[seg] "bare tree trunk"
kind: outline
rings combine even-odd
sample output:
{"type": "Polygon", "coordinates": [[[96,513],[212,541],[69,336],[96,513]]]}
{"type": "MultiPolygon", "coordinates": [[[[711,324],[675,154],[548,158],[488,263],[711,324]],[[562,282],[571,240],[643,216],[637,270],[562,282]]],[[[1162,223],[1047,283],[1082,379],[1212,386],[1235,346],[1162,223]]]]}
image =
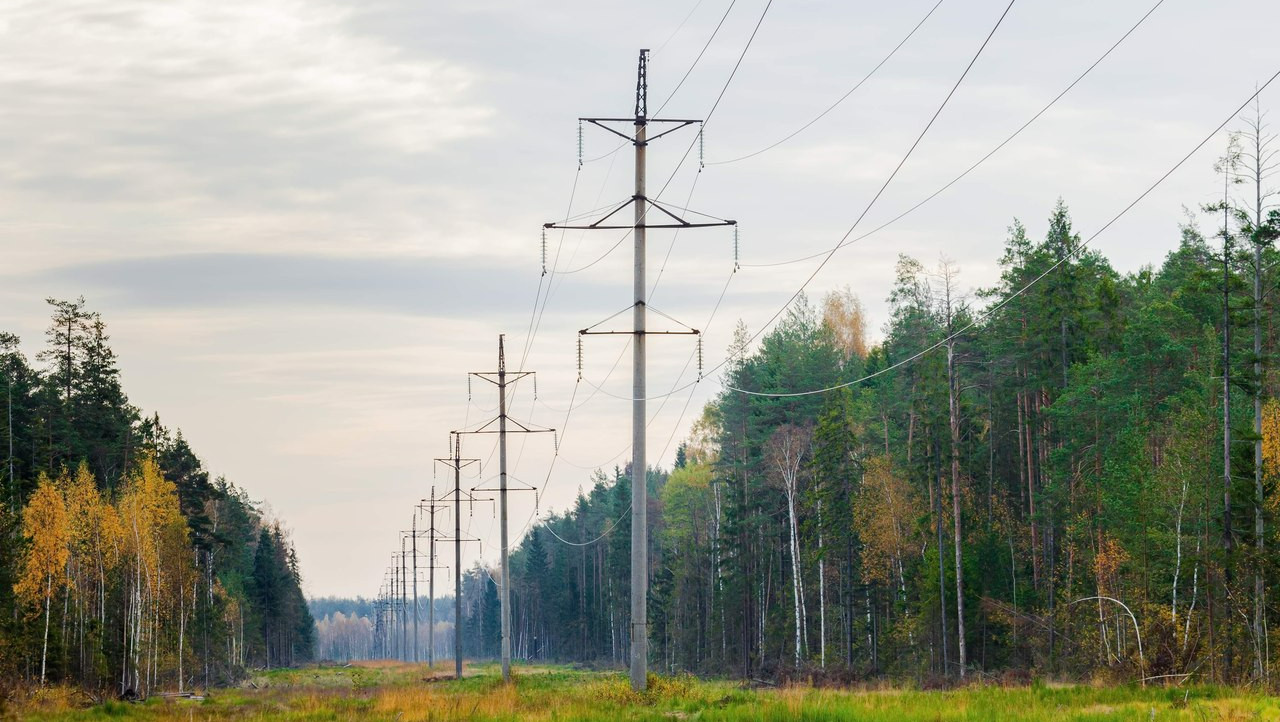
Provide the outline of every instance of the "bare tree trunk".
{"type": "MultiPolygon", "coordinates": [[[[1038,520],[1036,514],[1035,495],[1036,485],[1035,462],[1035,447],[1032,435],[1032,416],[1033,406],[1030,396],[1024,392],[1022,395],[1023,403],[1020,407],[1020,419],[1023,424],[1022,433],[1025,439],[1026,482],[1030,539],[1030,550],[1032,565],[1032,574],[1033,588],[1038,589],[1040,585],[1040,561],[1038,547],[1039,537],[1038,520]]],[[[1025,383],[1027,377],[1024,371],[1023,379],[1025,383]]]]}
{"type": "MultiPolygon", "coordinates": [[[[1230,380],[1230,349],[1231,337],[1230,282],[1231,237],[1229,227],[1230,200],[1229,187],[1233,179],[1235,163],[1234,138],[1224,163],[1224,194],[1223,203],[1224,223],[1222,231],[1223,240],[1222,331],[1222,410],[1223,516],[1222,542],[1224,553],[1223,567],[1224,581],[1224,594],[1230,595],[1234,565],[1230,555],[1234,545],[1231,512],[1231,470],[1230,449],[1231,445],[1230,380]]],[[[1224,645],[1224,675],[1231,675],[1233,651],[1232,639],[1228,632],[1224,645]]]]}
{"type": "Polygon", "coordinates": [[[1176,629],[1178,616],[1178,588],[1180,572],[1182,564],[1182,532],[1183,518],[1188,489],[1188,482],[1185,474],[1180,474],[1182,481],[1181,495],[1175,525],[1175,537],[1176,559],[1172,585],[1171,616],[1174,628],[1176,629]]]}
{"type": "Polygon", "coordinates": [[[935,464],[936,456],[931,453],[930,458],[930,464],[936,483],[936,488],[931,488],[932,504],[935,518],[934,523],[938,547],[939,601],[939,605],[941,632],[941,649],[942,659],[941,670],[944,675],[948,674],[948,664],[949,658],[948,647],[949,643],[948,636],[947,609],[945,575],[944,536],[943,525],[944,527],[942,502],[943,484],[940,468],[935,464]]]}
{"type": "MultiPolygon", "coordinates": [[[[959,450],[960,441],[958,400],[954,362],[955,352],[953,338],[947,345],[947,355],[950,417],[951,451],[951,470],[956,591],[957,627],[957,651],[960,677],[964,679],[966,666],[966,654],[962,541],[961,497],[960,489],[959,450]]],[[[950,283],[948,285],[948,331],[951,336],[950,283]]]]}
{"type": "Polygon", "coordinates": [[[799,561],[799,551],[794,494],[789,492],[787,498],[788,506],[791,562],[792,570],[793,596],[795,619],[795,666],[799,668],[801,656],[802,625],[801,616],[802,599],[801,594],[801,575],[799,561]]]}
{"type": "Polygon", "coordinates": [[[179,636],[177,652],[178,670],[178,689],[179,693],[184,692],[184,675],[183,654],[185,639],[186,606],[184,602],[185,594],[185,585],[178,583],[179,595],[179,636]]]}
{"type": "Polygon", "coordinates": [[[819,499],[817,506],[818,538],[817,540],[819,561],[818,562],[820,617],[820,666],[825,670],[826,628],[825,603],[825,579],[823,549],[822,516],[821,500],[819,499]]]}
{"type": "Polygon", "coordinates": [[[1246,136],[1251,146],[1244,154],[1247,174],[1254,187],[1253,228],[1253,367],[1254,445],[1254,526],[1256,555],[1254,581],[1254,609],[1252,628],[1255,650],[1255,678],[1264,682],[1268,675],[1264,645],[1266,621],[1265,614],[1265,544],[1262,430],[1262,398],[1265,386],[1262,359],[1262,284],[1264,239],[1262,235],[1267,202],[1277,192],[1264,187],[1265,180],[1278,169],[1277,157],[1280,152],[1270,147],[1275,136],[1267,132],[1259,101],[1255,100],[1255,116],[1246,121],[1246,136]]]}
{"type": "Polygon", "coordinates": [[[41,676],[40,678],[41,686],[45,685],[46,677],[46,667],[48,644],[48,637],[50,625],[50,616],[52,585],[52,575],[47,575],[46,584],[46,595],[45,612],[46,620],[44,628],[41,664],[41,676]]]}
{"type": "Polygon", "coordinates": [[[798,529],[797,499],[800,476],[805,451],[811,442],[811,431],[790,425],[785,425],[777,429],[768,441],[766,453],[771,464],[778,473],[777,479],[781,486],[787,501],[790,539],[789,543],[792,572],[793,601],[795,621],[795,666],[799,668],[803,646],[807,640],[807,628],[800,556],[800,547],[798,529]]]}

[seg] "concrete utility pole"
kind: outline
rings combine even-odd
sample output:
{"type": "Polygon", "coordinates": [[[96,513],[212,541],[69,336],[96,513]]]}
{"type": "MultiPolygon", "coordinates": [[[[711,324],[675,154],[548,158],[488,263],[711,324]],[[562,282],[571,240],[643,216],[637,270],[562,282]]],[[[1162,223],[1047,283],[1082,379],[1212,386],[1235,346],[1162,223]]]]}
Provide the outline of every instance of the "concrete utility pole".
{"type": "Polygon", "coordinates": [[[372,653],[375,658],[381,658],[382,642],[382,592],[380,588],[377,598],[374,603],[374,632],[373,649],[372,653]]]}
{"type": "Polygon", "coordinates": [[[397,656],[396,643],[396,626],[397,620],[395,606],[397,569],[394,552],[391,556],[392,563],[388,568],[386,585],[388,592],[386,597],[387,621],[385,633],[386,639],[386,648],[385,652],[386,658],[393,659],[397,656]]]}
{"type": "MultiPolygon", "coordinates": [[[[434,578],[437,567],[436,562],[435,543],[440,537],[436,528],[435,516],[437,511],[447,509],[448,505],[436,499],[434,485],[431,489],[431,495],[429,499],[424,499],[417,507],[418,512],[427,511],[430,520],[427,535],[429,545],[428,584],[429,599],[428,622],[428,662],[430,668],[434,665],[434,625],[435,621],[434,604],[434,578]]],[[[415,661],[418,661],[417,640],[417,629],[418,609],[416,601],[417,595],[415,590],[415,661]]]]}
{"type": "MultiPolygon", "coordinates": [[[[410,555],[412,560],[411,567],[411,583],[413,599],[412,613],[413,635],[413,662],[420,662],[419,604],[418,583],[419,579],[417,541],[421,533],[417,527],[417,520],[418,512],[427,507],[422,504],[417,504],[413,515],[411,529],[401,533],[406,537],[412,540],[410,555]]],[[[431,563],[428,568],[431,579],[431,594],[434,601],[434,538],[431,545],[432,556],[431,563]]],[[[431,508],[431,527],[426,533],[431,537],[435,537],[434,516],[435,508],[444,506],[434,504],[434,487],[431,508]]],[[[407,660],[408,654],[407,648],[403,653],[407,660]]],[[[432,611],[432,624],[435,617],[432,611]]],[[[433,642],[433,632],[431,636],[433,642]]]]}
{"type": "MultiPolygon", "coordinates": [[[[507,386],[521,379],[535,374],[530,371],[507,372],[505,364],[504,335],[500,334],[498,346],[498,370],[494,372],[472,372],[471,375],[497,385],[499,394],[499,415],[475,430],[460,433],[497,433],[499,437],[499,476],[500,556],[500,573],[502,580],[500,591],[501,643],[501,667],[504,682],[510,682],[511,634],[509,542],[507,494],[509,490],[507,466],[507,447],[508,421],[520,428],[510,433],[554,433],[554,429],[540,427],[532,428],[527,424],[509,418],[507,414],[507,386]],[[496,432],[489,429],[495,421],[498,427],[496,432]]],[[[530,485],[520,490],[535,490],[530,485]]],[[[472,490],[491,490],[478,487],[472,490]]]]}
{"type": "Polygon", "coordinates": [[[407,616],[408,605],[407,600],[407,574],[406,561],[407,557],[406,550],[406,535],[401,533],[400,571],[401,619],[401,639],[400,660],[407,660],[408,654],[408,632],[409,626],[407,616]]]}
{"type": "Polygon", "coordinates": [[[579,118],[579,122],[589,122],[629,142],[635,147],[634,195],[595,222],[588,225],[545,223],[544,228],[599,230],[630,229],[634,239],[633,328],[630,332],[593,331],[585,328],[579,335],[598,333],[625,333],[632,336],[633,352],[631,573],[630,678],[634,691],[645,690],[647,683],[647,602],[648,574],[646,418],[646,336],[654,334],[700,334],[696,329],[677,331],[648,331],[646,327],[646,229],[651,228],[678,229],[737,225],[733,220],[714,219],[710,222],[689,222],[656,200],[646,197],[646,149],[648,143],[683,127],[703,123],[699,120],[649,118],[647,114],[647,71],[648,49],[642,49],[639,54],[634,118],[579,118]],[[629,225],[608,225],[608,220],[629,205],[633,207],[633,223],[629,225]],[[646,217],[652,207],[670,220],[663,223],[646,223],[646,217]],[[647,126],[656,123],[669,123],[675,125],[650,137],[647,126]],[[629,123],[633,125],[633,136],[615,129],[609,123],[629,123]]]}
{"type": "Polygon", "coordinates": [[[633,690],[640,691],[647,687],[647,610],[648,564],[647,520],[646,377],[646,237],[645,216],[647,125],[647,51],[642,50],[639,57],[635,117],[635,161],[634,166],[635,188],[634,212],[633,337],[632,478],[631,554],[631,627],[630,678],[633,690]]]}
{"type": "Polygon", "coordinates": [[[462,623],[461,562],[461,544],[465,541],[479,541],[473,538],[463,539],[461,532],[461,503],[465,496],[470,503],[477,500],[474,496],[461,490],[460,480],[461,470],[468,466],[481,463],[479,459],[464,459],[460,457],[460,434],[452,431],[453,443],[452,456],[448,458],[435,458],[434,462],[447,464],[454,472],[454,490],[441,501],[452,498],[454,513],[454,535],[451,539],[443,537],[442,541],[453,541],[455,545],[455,613],[454,633],[455,675],[457,679],[462,679],[462,655],[461,632],[462,623]]]}
{"type": "Polygon", "coordinates": [[[419,650],[419,613],[418,600],[419,596],[417,587],[418,579],[417,561],[418,557],[417,550],[417,514],[416,510],[412,517],[411,531],[412,545],[412,580],[413,602],[413,660],[415,664],[420,661],[419,650]]]}
{"type": "Polygon", "coordinates": [[[388,635],[389,659],[395,659],[399,656],[397,639],[398,633],[398,616],[396,608],[396,601],[398,593],[398,567],[394,551],[391,555],[390,575],[391,579],[389,589],[388,604],[389,618],[388,635]]]}

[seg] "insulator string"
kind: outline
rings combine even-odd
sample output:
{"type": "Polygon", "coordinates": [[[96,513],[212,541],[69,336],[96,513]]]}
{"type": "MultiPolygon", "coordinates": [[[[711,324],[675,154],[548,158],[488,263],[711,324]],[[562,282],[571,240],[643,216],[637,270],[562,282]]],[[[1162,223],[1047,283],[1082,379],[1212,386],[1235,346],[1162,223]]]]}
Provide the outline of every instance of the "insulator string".
{"type": "Polygon", "coordinates": [[[699,123],[698,137],[699,169],[700,173],[705,167],[705,166],[703,123],[699,123]]]}
{"type": "Polygon", "coordinates": [[[698,334],[698,381],[703,380],[703,334],[698,334]]]}
{"type": "Polygon", "coordinates": [[[733,227],[734,270],[735,272],[740,269],[740,249],[739,226],[735,223],[733,227]]]}

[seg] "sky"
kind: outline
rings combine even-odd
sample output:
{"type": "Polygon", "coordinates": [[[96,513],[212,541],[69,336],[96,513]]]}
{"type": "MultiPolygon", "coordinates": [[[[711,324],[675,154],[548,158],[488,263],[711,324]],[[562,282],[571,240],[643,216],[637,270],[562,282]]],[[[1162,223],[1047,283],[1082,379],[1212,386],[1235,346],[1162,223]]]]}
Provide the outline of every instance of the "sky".
{"type": "MultiPolygon", "coordinates": [[[[736,271],[733,232],[725,228],[648,233],[649,306],[703,331],[706,368],[720,363],[738,321],[759,332],[802,285],[812,300],[846,285],[863,301],[874,337],[882,332],[897,255],[956,263],[967,290],[993,285],[1006,230],[1016,217],[1038,238],[1058,197],[1069,205],[1076,230],[1088,239],[1178,163],[1280,68],[1280,3],[1263,1],[1017,0],[950,100],[881,195],[877,196],[1009,4],[1006,0],[905,0],[893,3],[744,0],[581,1],[233,0],[4,0],[0,31],[0,329],[17,333],[33,359],[49,319],[45,298],[83,297],[106,320],[131,402],[184,433],[209,470],[243,487],[292,532],[309,595],[375,595],[417,499],[447,490],[448,432],[482,423],[496,413],[496,390],[466,374],[497,369],[498,335],[506,333],[507,367],[538,372],[512,391],[510,416],[557,431],[511,439],[511,476],[542,491],[511,494],[511,534],[517,540],[538,516],[567,508],[598,467],[610,472],[629,456],[631,374],[625,336],[589,336],[578,382],[577,332],[629,307],[633,244],[623,231],[551,231],[543,276],[541,224],[619,204],[632,195],[633,153],[608,133],[587,125],[579,165],[578,117],[632,114],[638,48],[649,48],[649,114],[706,120],[701,141],[687,128],[649,147],[649,195],[740,224],[736,271]],[[858,220],[854,238],[887,222],[953,179],[1030,119],[1155,6],[1155,10],[1116,50],[1030,127],[972,173],[901,220],[824,258],[858,220]],[[927,15],[903,47],[834,110],[788,141],[749,158],[810,122],[865,77],[927,15]],[[804,263],[766,265],[823,252],[804,263]]],[[[1220,133],[1090,244],[1126,274],[1159,262],[1179,241],[1179,224],[1222,190],[1212,164],[1227,142],[1220,133]]],[[[691,338],[667,335],[649,341],[649,460],[666,466],[704,404],[722,390],[714,370],[698,384],[691,338]]],[[[466,545],[464,563],[497,560],[498,528],[492,505],[475,505],[461,522],[480,542],[466,545]]],[[[462,454],[484,460],[463,486],[489,486],[498,468],[492,437],[470,436],[462,454]]],[[[1262,110],[1280,105],[1280,89],[1259,95],[1262,110]]],[[[627,313],[599,327],[625,329],[627,313]]]]}

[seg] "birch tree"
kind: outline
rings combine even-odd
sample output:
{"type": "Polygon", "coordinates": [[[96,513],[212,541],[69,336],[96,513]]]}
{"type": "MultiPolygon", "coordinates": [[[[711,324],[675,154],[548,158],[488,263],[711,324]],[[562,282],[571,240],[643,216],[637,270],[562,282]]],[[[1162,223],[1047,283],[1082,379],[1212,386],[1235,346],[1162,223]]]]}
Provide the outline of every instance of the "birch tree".
{"type": "Polygon", "coordinates": [[[15,589],[20,600],[38,609],[43,606],[44,623],[42,639],[40,684],[45,684],[52,599],[65,583],[66,566],[69,558],[70,531],[65,501],[56,484],[43,474],[39,478],[36,490],[23,512],[23,535],[27,538],[29,545],[15,589]]]}
{"type": "Polygon", "coordinates": [[[789,526],[789,538],[795,623],[795,666],[799,668],[802,652],[802,640],[807,639],[801,559],[797,505],[802,469],[808,454],[812,435],[811,429],[788,424],[780,427],[772,434],[766,445],[766,457],[775,482],[782,490],[786,498],[789,526]]]}

